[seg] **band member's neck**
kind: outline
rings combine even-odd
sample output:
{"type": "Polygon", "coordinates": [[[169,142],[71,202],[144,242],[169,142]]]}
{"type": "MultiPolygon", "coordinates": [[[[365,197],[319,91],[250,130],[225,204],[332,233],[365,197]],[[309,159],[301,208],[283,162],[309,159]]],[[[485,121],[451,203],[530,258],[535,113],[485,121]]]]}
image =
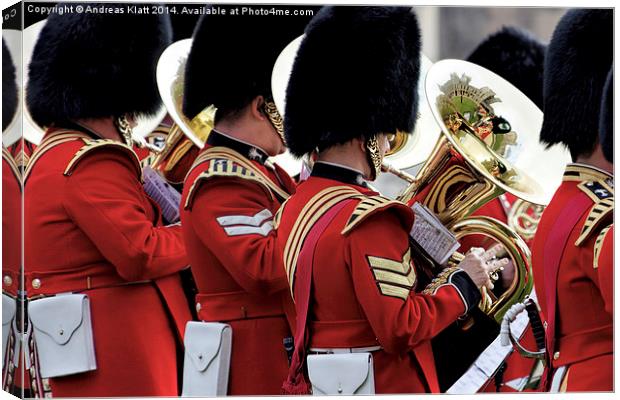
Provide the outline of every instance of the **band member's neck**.
{"type": "Polygon", "coordinates": [[[355,139],[343,144],[331,146],[331,147],[320,152],[317,161],[321,161],[340,165],[361,172],[366,179],[371,176],[371,170],[364,151],[363,150],[363,141],[360,139],[355,139]]]}
{"type": "Polygon", "coordinates": [[[81,119],[74,121],[76,125],[84,128],[90,132],[87,133],[91,133],[102,139],[110,139],[116,141],[123,142],[123,138],[118,131],[114,123],[114,119],[111,117],[106,118],[88,119],[81,119]]]}
{"type": "Polygon", "coordinates": [[[231,115],[221,119],[216,123],[215,128],[218,132],[222,133],[230,137],[261,149],[266,152],[269,156],[274,156],[282,153],[286,150],[283,143],[275,129],[267,117],[262,110],[263,99],[262,96],[257,96],[249,105],[231,115]]]}
{"type": "Polygon", "coordinates": [[[613,164],[606,160],[602,152],[600,144],[597,144],[594,150],[591,154],[587,155],[578,156],[575,162],[592,166],[607,172],[612,175],[614,174],[613,164]]]}

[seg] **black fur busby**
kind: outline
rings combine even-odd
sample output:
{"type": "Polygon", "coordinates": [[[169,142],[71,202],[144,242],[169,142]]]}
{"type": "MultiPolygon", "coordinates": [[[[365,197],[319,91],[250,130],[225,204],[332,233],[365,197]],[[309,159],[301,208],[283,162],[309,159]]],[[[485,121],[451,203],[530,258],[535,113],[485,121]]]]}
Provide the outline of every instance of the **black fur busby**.
{"type": "Polygon", "coordinates": [[[488,37],[468,56],[467,60],[488,69],[504,78],[515,86],[533,101],[539,108],[543,107],[542,97],[543,87],[543,71],[546,46],[527,31],[514,27],[505,27],[488,37]]]}
{"type": "Polygon", "coordinates": [[[613,163],[613,142],[614,144],[613,135],[614,131],[613,120],[614,122],[613,114],[614,110],[613,103],[613,65],[610,71],[605,84],[601,106],[600,123],[599,133],[602,150],[605,157],[608,161],[613,163]]]}
{"type": "Polygon", "coordinates": [[[10,53],[3,38],[2,43],[2,124],[2,130],[5,130],[13,119],[17,108],[17,95],[16,70],[10,53]]]}
{"type": "Polygon", "coordinates": [[[261,95],[271,99],[271,76],[274,64],[279,54],[290,41],[302,34],[311,16],[251,15],[232,15],[230,12],[226,14],[208,14],[201,17],[194,32],[192,47],[186,64],[183,109],[186,116],[191,119],[208,106],[213,105],[217,106],[216,120],[224,118],[245,107],[257,96],[261,95]]]}
{"type": "MultiPolygon", "coordinates": [[[[156,112],[161,103],[156,83],[156,66],[160,55],[171,40],[171,29],[169,17],[156,15],[139,15],[128,13],[81,13],[51,14],[41,32],[33,52],[27,88],[27,105],[35,123],[46,126],[84,118],[118,117],[125,114],[150,115],[156,112]]],[[[83,6],[97,9],[103,6],[90,3],[83,6]]]]}
{"type": "Polygon", "coordinates": [[[543,96],[544,100],[544,115],[540,141],[550,146],[562,142],[570,151],[574,161],[581,155],[590,155],[597,141],[600,107],[604,84],[613,59],[613,11],[609,9],[575,9],[567,12],[555,28],[545,59],[543,96]]]}
{"type": "Polygon", "coordinates": [[[289,150],[297,157],[312,151],[316,148],[323,149],[335,144],[341,144],[356,138],[368,138],[379,133],[393,133],[397,130],[408,132],[413,131],[418,104],[417,85],[420,73],[420,33],[416,17],[411,8],[399,7],[358,7],[337,6],[323,8],[308,25],[293,66],[287,90],[285,117],[285,133],[289,150]]]}

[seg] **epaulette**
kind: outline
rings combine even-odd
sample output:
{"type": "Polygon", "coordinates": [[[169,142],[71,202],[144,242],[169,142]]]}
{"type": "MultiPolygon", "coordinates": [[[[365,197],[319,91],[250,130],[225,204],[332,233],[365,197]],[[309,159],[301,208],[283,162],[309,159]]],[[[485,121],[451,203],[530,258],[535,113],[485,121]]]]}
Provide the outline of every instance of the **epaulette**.
{"type": "Polygon", "coordinates": [[[607,234],[613,226],[613,224],[611,224],[602,229],[598,236],[595,242],[593,250],[593,268],[597,270],[599,263],[599,258],[601,250],[607,234]]]}
{"type": "Polygon", "coordinates": [[[399,201],[394,200],[378,195],[365,197],[361,200],[353,211],[341,233],[346,235],[362,222],[366,218],[378,212],[389,209],[393,209],[404,217],[404,224],[410,224],[413,220],[413,212],[407,205],[399,201]]]}
{"type": "Polygon", "coordinates": [[[209,179],[217,177],[237,178],[254,182],[263,187],[269,195],[273,197],[273,195],[268,185],[258,176],[253,171],[227,159],[222,158],[220,159],[212,159],[207,170],[201,173],[195,180],[189,190],[184,207],[186,209],[191,206],[197,190],[202,183],[209,179]]]}
{"type": "Polygon", "coordinates": [[[578,188],[592,199],[595,203],[589,211],[579,236],[575,243],[575,246],[580,246],[595,232],[597,227],[602,223],[606,221],[609,215],[613,215],[614,203],[614,191],[604,181],[584,181],[578,185],[578,188]]]}
{"type": "Polygon", "coordinates": [[[18,166],[15,160],[9,151],[3,146],[2,149],[2,157],[7,163],[11,169],[11,170],[19,182],[21,179],[21,175],[22,175],[18,166]]]}
{"type": "Polygon", "coordinates": [[[142,182],[142,171],[139,158],[132,148],[120,142],[108,139],[85,139],[84,141],[85,145],[80,148],[74,155],[65,169],[64,174],[66,176],[70,176],[78,165],[87,155],[91,154],[95,151],[104,150],[102,149],[119,151],[128,155],[132,161],[136,171],[137,176],[138,176],[142,182]]]}

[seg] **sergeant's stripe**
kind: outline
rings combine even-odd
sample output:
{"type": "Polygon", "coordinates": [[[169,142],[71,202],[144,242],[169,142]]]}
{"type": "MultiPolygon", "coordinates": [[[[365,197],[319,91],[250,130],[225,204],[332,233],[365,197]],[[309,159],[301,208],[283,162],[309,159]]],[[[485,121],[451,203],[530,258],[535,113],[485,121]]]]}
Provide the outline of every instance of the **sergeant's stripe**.
{"type": "Polygon", "coordinates": [[[409,248],[403,257],[401,261],[395,261],[390,259],[372,256],[366,256],[380,291],[384,295],[400,298],[406,300],[415,283],[416,277],[415,271],[411,265],[411,256],[409,248]]]}

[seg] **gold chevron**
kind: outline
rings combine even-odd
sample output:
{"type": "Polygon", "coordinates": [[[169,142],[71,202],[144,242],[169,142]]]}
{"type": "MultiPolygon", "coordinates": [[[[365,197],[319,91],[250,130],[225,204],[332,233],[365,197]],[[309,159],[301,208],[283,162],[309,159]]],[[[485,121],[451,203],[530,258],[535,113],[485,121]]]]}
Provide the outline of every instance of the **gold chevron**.
{"type": "Polygon", "coordinates": [[[380,291],[383,295],[397,297],[406,300],[416,281],[416,275],[415,270],[411,264],[411,254],[408,248],[401,261],[396,261],[386,258],[371,256],[366,256],[380,291]]]}

